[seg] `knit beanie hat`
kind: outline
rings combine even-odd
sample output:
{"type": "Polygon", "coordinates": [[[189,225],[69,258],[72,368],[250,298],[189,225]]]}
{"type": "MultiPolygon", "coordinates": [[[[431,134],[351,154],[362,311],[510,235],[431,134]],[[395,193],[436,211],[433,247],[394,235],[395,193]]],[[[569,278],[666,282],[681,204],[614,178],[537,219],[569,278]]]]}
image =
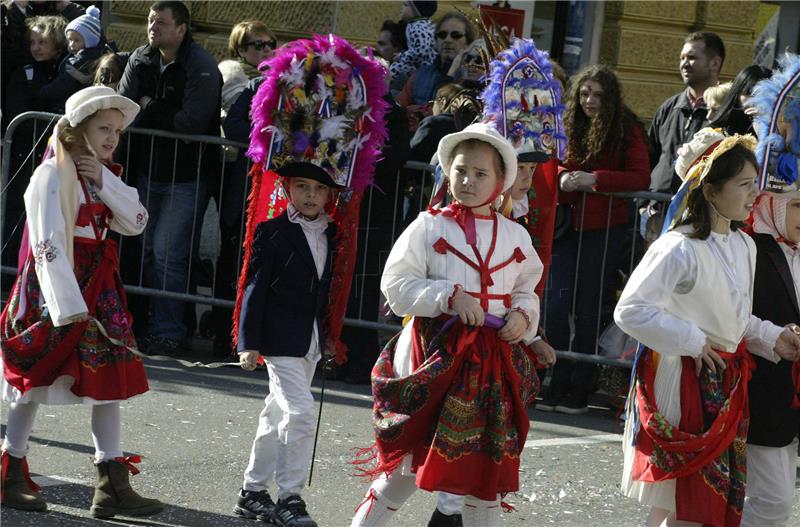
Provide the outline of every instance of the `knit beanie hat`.
{"type": "Polygon", "coordinates": [[[85,44],[85,48],[92,48],[98,46],[100,42],[102,33],[100,18],[101,14],[99,9],[93,5],[86,9],[86,14],[80,16],[71,21],[66,27],[65,32],[70,31],[76,31],[83,37],[85,44]]]}
{"type": "Polygon", "coordinates": [[[420,0],[410,2],[415,11],[417,12],[420,17],[429,18],[434,15],[437,10],[437,1],[420,0]]]}

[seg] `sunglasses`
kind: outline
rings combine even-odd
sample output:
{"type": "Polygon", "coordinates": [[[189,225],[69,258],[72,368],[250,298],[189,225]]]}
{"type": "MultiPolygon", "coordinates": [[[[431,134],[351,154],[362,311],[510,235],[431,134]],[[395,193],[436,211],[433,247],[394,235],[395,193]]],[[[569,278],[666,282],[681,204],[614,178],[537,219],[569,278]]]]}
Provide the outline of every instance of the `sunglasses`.
{"type": "Polygon", "coordinates": [[[436,38],[441,40],[445,40],[447,38],[448,34],[452,40],[458,40],[464,37],[465,35],[464,33],[457,31],[452,31],[448,32],[443,30],[435,34],[436,38]]]}
{"type": "Polygon", "coordinates": [[[242,45],[246,48],[252,45],[256,50],[260,51],[267,47],[268,47],[272,50],[276,49],[277,45],[277,41],[274,39],[269,40],[257,40],[245,43],[242,45]]]}

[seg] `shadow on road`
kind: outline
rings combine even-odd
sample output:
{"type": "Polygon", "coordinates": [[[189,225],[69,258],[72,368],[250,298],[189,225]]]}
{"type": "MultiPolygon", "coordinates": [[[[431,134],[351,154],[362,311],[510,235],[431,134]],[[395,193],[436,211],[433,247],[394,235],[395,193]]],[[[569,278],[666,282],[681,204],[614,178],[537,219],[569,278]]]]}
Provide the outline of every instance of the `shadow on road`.
{"type": "Polygon", "coordinates": [[[214,527],[223,525],[234,527],[252,527],[254,522],[238,518],[232,515],[226,515],[184,508],[173,504],[167,504],[164,511],[154,516],[143,518],[133,518],[120,516],[107,520],[94,519],[89,516],[89,510],[93,488],[85,485],[75,484],[64,484],[42,488],[42,495],[46,499],[51,510],[44,513],[23,512],[3,507],[2,512],[3,525],[14,526],[47,526],[70,527],[102,526],[171,527],[214,527]]]}

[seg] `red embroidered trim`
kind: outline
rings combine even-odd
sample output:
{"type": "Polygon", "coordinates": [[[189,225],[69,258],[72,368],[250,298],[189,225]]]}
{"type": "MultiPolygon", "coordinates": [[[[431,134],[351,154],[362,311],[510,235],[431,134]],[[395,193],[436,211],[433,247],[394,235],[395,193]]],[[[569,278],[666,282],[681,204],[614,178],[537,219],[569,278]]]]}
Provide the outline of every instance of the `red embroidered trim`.
{"type": "Polygon", "coordinates": [[[491,261],[496,245],[498,225],[497,216],[493,214],[493,229],[491,243],[485,259],[481,255],[476,245],[470,244],[476,259],[477,263],[469,258],[454,247],[442,236],[431,246],[438,254],[445,254],[449,251],[479,273],[481,288],[480,292],[465,291],[469,294],[478,299],[483,310],[488,312],[489,306],[489,300],[502,300],[505,308],[511,308],[511,296],[507,294],[488,294],[488,288],[494,285],[491,275],[514,262],[522,262],[527,258],[520,248],[516,247],[511,256],[505,261],[495,266],[490,268],[487,262],[491,261]]]}
{"type": "Polygon", "coordinates": [[[511,311],[512,312],[517,312],[519,313],[525,318],[526,322],[526,332],[531,326],[531,319],[527,312],[525,312],[522,308],[518,307],[514,307],[511,311]]]}

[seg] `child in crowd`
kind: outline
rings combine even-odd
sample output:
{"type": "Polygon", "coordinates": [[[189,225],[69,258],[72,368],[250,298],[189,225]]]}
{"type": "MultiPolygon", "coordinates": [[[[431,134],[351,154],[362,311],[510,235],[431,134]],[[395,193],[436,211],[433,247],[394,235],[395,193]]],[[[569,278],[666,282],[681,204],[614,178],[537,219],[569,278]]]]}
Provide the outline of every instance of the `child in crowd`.
{"type": "Polygon", "coordinates": [[[519,457],[529,428],[526,408],[536,394],[533,352],[527,346],[536,336],[539,302],[533,290],[540,279],[542,267],[525,229],[493,210],[494,201],[514,184],[517,162],[514,147],[490,125],[478,123],[442,138],[437,152],[454,200],[445,208],[422,212],[397,240],[387,260],[380,287],[395,314],[413,317],[400,334],[387,344],[373,371],[374,419],[376,442],[371,450],[378,463],[368,474],[378,475],[352,521],[353,526],[382,526],[418,487],[430,491],[438,490],[465,496],[463,523],[467,527],[499,524],[500,494],[518,490],[519,457]],[[506,411],[493,411],[502,406],[506,411]]]}
{"type": "Polygon", "coordinates": [[[69,55],[66,61],[61,64],[58,77],[48,88],[61,90],[68,96],[76,91],[93,83],[97,62],[109,49],[102,31],[100,17],[100,10],[94,6],[90,6],[84,14],[73,20],[66,26],[65,33],[69,55]]]}
{"type": "Polygon", "coordinates": [[[140,106],[106,87],[90,87],[76,93],[66,101],[66,114],[57,124],[51,142],[56,154],[38,166],[25,193],[29,246],[24,264],[0,318],[3,367],[3,399],[10,403],[6,434],[2,448],[2,505],[25,510],[44,511],[48,506],[27,473],[28,442],[39,404],[84,404],[92,406],[91,428],[98,479],[91,507],[92,517],[109,518],[117,514],[144,516],[160,512],[164,506],[157,500],[141,497],[130,488],[129,477],[139,456],[123,457],[120,441],[120,402],[149,390],[142,362],[133,352],[136,347],[119,271],[117,244],[107,236],[110,229],[124,235],[138,235],[144,230],[148,217],[135,189],[124,184],[120,178],[121,167],[111,161],[122,131],[134,120],[140,106]]]}
{"type": "MultiPolygon", "coordinates": [[[[800,187],[796,178],[800,162],[800,57],[787,53],[780,66],[771,78],[756,85],[750,104],[758,111],[753,123],[760,138],[757,150],[760,163],[760,186],[766,191],[757,200],[753,216],[753,237],[757,250],[754,285],[753,314],[781,325],[788,324],[795,328],[800,319],[800,250],[800,187]]],[[[749,401],[751,416],[747,442],[747,458],[748,474],[742,520],[742,527],[786,526],[795,502],[796,460],[800,427],[800,364],[782,360],[776,364],[756,356],[756,367],[749,384],[749,401]]]]}
{"type": "Polygon", "coordinates": [[[749,419],[747,389],[752,359],[747,349],[771,362],[798,359],[800,340],[793,332],[752,315],[753,275],[756,265],[756,250],[751,238],[738,229],[748,217],[757,194],[756,179],[755,139],[751,136],[726,137],[707,127],[681,148],[675,170],[684,183],[671,204],[664,226],[671,229],[652,244],[629,280],[615,309],[615,319],[620,328],[643,344],[637,358],[623,442],[624,460],[622,491],[651,507],[646,525],[738,527],[743,508],[746,471],[746,439],[749,419]]]}
{"type": "MultiPolygon", "coordinates": [[[[494,81],[484,89],[480,99],[484,102],[483,120],[493,126],[509,140],[516,151],[517,172],[514,184],[505,192],[501,212],[526,228],[545,270],[549,262],[549,251],[545,260],[538,251],[538,247],[553,237],[547,235],[547,229],[553,230],[553,222],[548,220],[548,211],[540,211],[535,207],[555,203],[558,157],[564,155],[564,141],[559,104],[561,97],[561,86],[552,73],[552,65],[546,53],[537,50],[533,41],[528,39],[515,39],[508,49],[494,49],[497,44],[493,39],[486,39],[495,58],[489,63],[486,75],[494,81]],[[530,106],[528,101],[536,101],[530,106]]],[[[437,505],[428,527],[458,526],[463,503],[461,497],[442,492],[438,494],[437,505]]],[[[529,346],[537,357],[538,367],[547,367],[555,363],[555,351],[538,335],[529,346]]],[[[542,294],[544,279],[535,288],[537,298],[542,294]]],[[[539,380],[535,370],[532,374],[538,392],[539,380]]]]}
{"type": "Polygon", "coordinates": [[[234,335],[243,368],[251,370],[262,356],[269,373],[269,387],[234,514],[280,527],[317,527],[301,495],[312,459],[315,419],[313,398],[310,387],[318,360],[332,354],[341,365],[345,350],[337,344],[349,293],[361,192],[370,184],[380,147],[386,136],[384,121],[385,70],[338,37],[320,37],[288,43],[264,64],[272,74],[265,77],[253,99],[251,144],[247,154],[254,160],[252,190],[248,211],[244,262],[234,314],[234,335]],[[276,504],[267,490],[274,477],[278,492],[276,504]]]}
{"type": "Polygon", "coordinates": [[[729,82],[709,87],[703,93],[703,99],[705,102],[708,109],[707,120],[711,121],[716,117],[721,106],[731,89],[731,83],[729,82]]]}
{"type": "Polygon", "coordinates": [[[407,49],[401,52],[390,66],[390,74],[392,87],[403,87],[408,79],[420,66],[431,64],[436,60],[435,37],[435,27],[431,19],[437,9],[437,1],[420,0],[416,1],[406,0],[403,4],[400,14],[402,21],[406,23],[405,30],[407,49]]]}

